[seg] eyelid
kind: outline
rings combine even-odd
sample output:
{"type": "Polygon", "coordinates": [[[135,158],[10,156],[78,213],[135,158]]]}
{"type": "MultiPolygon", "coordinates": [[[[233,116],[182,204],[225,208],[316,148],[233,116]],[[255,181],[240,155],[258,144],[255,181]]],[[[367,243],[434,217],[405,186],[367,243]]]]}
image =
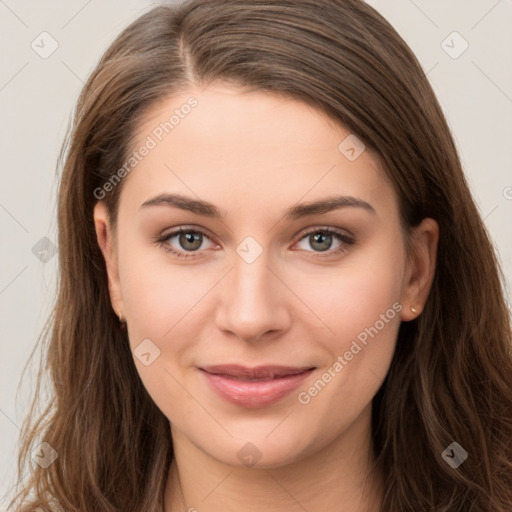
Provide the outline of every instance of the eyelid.
{"type": "MultiPolygon", "coordinates": [[[[355,243],[355,238],[345,230],[331,226],[313,226],[298,234],[299,238],[293,245],[299,243],[308,236],[315,233],[321,233],[333,235],[342,242],[341,246],[335,249],[329,249],[325,251],[304,251],[314,255],[319,258],[337,255],[347,249],[347,247],[355,243]]],[[[173,254],[179,257],[188,258],[197,258],[204,250],[191,251],[177,250],[169,246],[168,241],[183,232],[193,232],[198,233],[209,239],[214,244],[219,245],[214,241],[212,236],[204,229],[190,225],[184,225],[173,228],[167,234],[158,235],[154,237],[154,241],[163,247],[165,251],[173,254]]]]}
{"type": "Polygon", "coordinates": [[[159,245],[163,247],[165,251],[180,257],[187,258],[195,258],[197,253],[200,253],[204,251],[187,251],[175,249],[167,243],[172,238],[182,233],[192,232],[200,234],[209,239],[213,243],[217,245],[212,236],[204,229],[189,225],[184,225],[173,228],[167,234],[158,234],[153,240],[159,245]]]}
{"type": "Polygon", "coordinates": [[[315,226],[311,228],[306,228],[306,230],[300,232],[300,237],[299,241],[303,239],[304,237],[317,232],[322,232],[333,233],[339,235],[348,239],[353,239],[354,237],[346,230],[332,226],[326,226],[328,225],[323,226],[315,226]]]}
{"type": "Polygon", "coordinates": [[[320,233],[332,235],[340,240],[340,246],[334,249],[329,249],[325,251],[304,251],[308,254],[313,255],[314,258],[325,258],[339,255],[347,250],[349,246],[353,245],[356,241],[354,236],[345,230],[331,226],[315,226],[301,232],[299,240],[295,244],[299,243],[310,235],[316,233],[320,233]]]}

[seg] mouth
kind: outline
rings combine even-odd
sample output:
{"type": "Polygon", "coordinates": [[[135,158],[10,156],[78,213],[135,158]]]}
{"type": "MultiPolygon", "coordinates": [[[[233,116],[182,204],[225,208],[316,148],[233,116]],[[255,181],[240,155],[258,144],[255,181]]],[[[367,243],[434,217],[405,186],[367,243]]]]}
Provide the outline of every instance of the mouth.
{"type": "Polygon", "coordinates": [[[249,368],[237,365],[219,365],[215,366],[208,366],[199,368],[213,390],[224,399],[234,404],[248,408],[258,408],[268,406],[279,401],[288,395],[302,383],[316,368],[309,367],[262,366],[254,368],[249,368]]]}

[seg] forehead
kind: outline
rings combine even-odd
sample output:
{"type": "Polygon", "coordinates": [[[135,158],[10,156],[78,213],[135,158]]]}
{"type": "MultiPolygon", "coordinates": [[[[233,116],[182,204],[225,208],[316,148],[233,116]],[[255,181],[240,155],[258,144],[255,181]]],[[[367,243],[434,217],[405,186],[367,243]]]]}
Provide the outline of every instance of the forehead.
{"type": "Polygon", "coordinates": [[[254,203],[254,209],[277,202],[289,203],[303,200],[313,200],[328,193],[361,196],[378,203],[394,201],[393,191],[379,164],[378,157],[367,148],[357,157],[362,148],[348,129],[334,122],[312,107],[295,99],[262,91],[248,92],[229,86],[213,84],[203,90],[194,88],[164,99],[147,111],[136,133],[132,149],[136,152],[145,146],[150,147],[136,163],[125,180],[124,187],[131,200],[141,203],[151,195],[171,191],[191,193],[215,203],[230,201],[242,197],[254,203]]]}

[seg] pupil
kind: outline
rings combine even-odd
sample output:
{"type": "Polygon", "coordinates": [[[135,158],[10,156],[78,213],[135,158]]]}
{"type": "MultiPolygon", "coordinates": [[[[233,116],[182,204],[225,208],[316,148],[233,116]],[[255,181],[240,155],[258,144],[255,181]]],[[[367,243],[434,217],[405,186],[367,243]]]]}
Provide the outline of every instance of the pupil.
{"type": "Polygon", "coordinates": [[[324,243],[324,245],[318,248],[320,251],[324,251],[329,249],[331,240],[331,236],[323,234],[324,233],[318,233],[313,235],[313,239],[315,243],[319,241],[321,242],[323,238],[324,242],[327,240],[327,244],[324,243]]]}
{"type": "MultiPolygon", "coordinates": [[[[320,246],[316,246],[319,251],[323,251],[328,250],[331,244],[331,236],[321,233],[317,233],[312,236],[313,244],[319,243],[320,246]]],[[[184,239],[185,244],[191,243],[194,246],[188,248],[192,250],[196,250],[200,247],[201,243],[201,235],[198,233],[193,233],[189,232],[181,235],[184,239]]],[[[184,240],[180,240],[181,243],[184,240]]]]}
{"type": "Polygon", "coordinates": [[[186,233],[182,233],[180,241],[180,242],[183,247],[183,242],[185,243],[184,248],[187,248],[191,250],[196,250],[200,247],[201,243],[200,236],[202,236],[198,233],[194,233],[188,232],[186,233]],[[193,243],[193,247],[187,247],[188,242],[189,243],[193,243]],[[195,244],[194,246],[194,242],[196,242],[195,244]]]}

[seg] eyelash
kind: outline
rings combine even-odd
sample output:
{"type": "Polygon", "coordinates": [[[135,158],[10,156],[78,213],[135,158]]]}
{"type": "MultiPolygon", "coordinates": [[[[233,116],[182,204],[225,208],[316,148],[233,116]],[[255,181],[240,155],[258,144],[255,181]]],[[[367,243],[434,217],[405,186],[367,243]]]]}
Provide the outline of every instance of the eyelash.
{"type": "MultiPolygon", "coordinates": [[[[308,252],[313,252],[318,255],[317,257],[328,257],[340,254],[347,250],[347,246],[351,246],[355,243],[355,239],[343,232],[330,228],[317,227],[310,230],[305,233],[300,237],[299,242],[313,234],[319,233],[332,235],[343,243],[336,249],[322,252],[314,251],[305,251],[308,252]]],[[[198,251],[190,251],[188,252],[178,251],[171,247],[167,242],[172,238],[182,233],[193,233],[200,234],[206,238],[210,239],[209,235],[200,229],[194,228],[181,227],[165,235],[156,237],[155,240],[158,245],[162,247],[165,251],[174,255],[180,258],[195,258],[198,251]]]]}

